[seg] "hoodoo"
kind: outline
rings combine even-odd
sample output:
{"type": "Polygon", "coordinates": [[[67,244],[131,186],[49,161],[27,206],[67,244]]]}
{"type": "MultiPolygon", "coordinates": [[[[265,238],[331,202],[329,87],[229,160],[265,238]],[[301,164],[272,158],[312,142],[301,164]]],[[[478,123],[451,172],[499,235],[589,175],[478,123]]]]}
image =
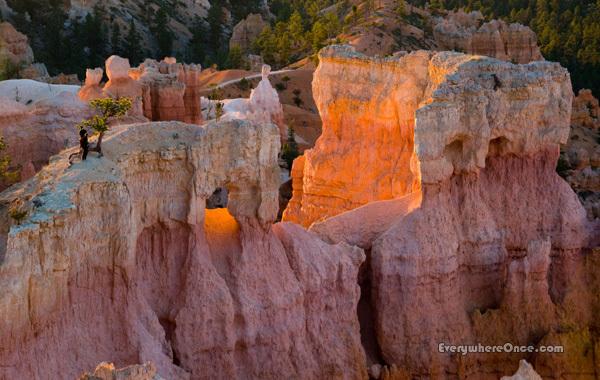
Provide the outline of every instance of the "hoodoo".
{"type": "Polygon", "coordinates": [[[577,341],[593,343],[594,310],[599,306],[593,294],[599,283],[592,274],[597,270],[598,251],[589,249],[593,233],[575,193],[555,171],[560,144],[566,141],[569,130],[572,94],[568,72],[557,64],[543,61],[521,66],[492,59],[453,53],[415,53],[391,59],[366,58],[345,47],[329,47],[320,54],[321,64],[315,74],[314,93],[322,115],[324,131],[315,148],[295,165],[293,198],[284,217],[303,223],[331,243],[345,241],[368,249],[369,306],[373,314],[380,360],[417,376],[463,375],[478,378],[495,378],[515,371],[521,358],[528,358],[543,377],[559,372],[582,376],[593,373],[597,360],[592,353],[584,354],[577,341]],[[561,345],[575,356],[506,353],[457,355],[439,349],[439,345],[501,345],[508,342],[518,346],[561,345]],[[346,81],[347,77],[366,78],[362,81],[346,81]],[[346,190],[332,194],[331,188],[346,190]]]}

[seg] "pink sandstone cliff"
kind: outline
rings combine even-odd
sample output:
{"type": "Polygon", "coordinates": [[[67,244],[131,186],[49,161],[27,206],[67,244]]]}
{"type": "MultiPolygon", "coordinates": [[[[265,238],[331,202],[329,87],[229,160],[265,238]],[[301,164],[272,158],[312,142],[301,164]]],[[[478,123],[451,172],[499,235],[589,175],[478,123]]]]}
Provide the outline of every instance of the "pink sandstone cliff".
{"type": "Polygon", "coordinates": [[[542,61],[520,66],[487,58],[451,53],[415,53],[392,59],[367,58],[345,47],[333,46],[322,51],[315,79],[315,96],[324,120],[324,133],[315,148],[294,164],[294,198],[284,216],[308,226],[327,241],[356,244],[368,250],[362,282],[365,314],[361,327],[370,326],[376,338],[367,351],[368,364],[383,363],[410,377],[493,379],[515,372],[521,359],[527,358],[542,377],[555,379],[592,376],[600,366],[595,345],[599,306],[597,269],[600,256],[597,239],[599,229],[588,224],[584,210],[572,189],[555,171],[560,145],[568,139],[572,95],[569,74],[557,64],[542,61]],[[565,354],[455,354],[438,352],[439,343],[501,345],[508,342],[517,345],[564,345],[565,354]],[[390,175],[405,179],[404,194],[389,195],[390,175]],[[383,141],[367,151],[353,138],[358,134],[383,141]],[[392,165],[394,172],[386,168],[408,147],[402,165],[392,165]],[[362,81],[348,81],[362,72],[373,73],[362,81]],[[366,200],[353,196],[356,187],[371,198],[366,200]],[[413,112],[414,123],[407,123],[405,112],[413,112]],[[329,191],[341,186],[348,190],[334,195],[329,191]]]}
{"type": "MultiPolygon", "coordinates": [[[[11,80],[0,82],[0,133],[8,147],[5,152],[11,159],[11,169],[19,171],[19,180],[23,181],[30,178],[48,162],[49,157],[66,148],[77,144],[78,140],[74,126],[90,113],[86,104],[80,101],[76,96],[77,86],[58,86],[27,80],[11,80]]],[[[10,184],[6,183],[0,183],[0,190],[4,189],[10,184]]]]}
{"type": "Polygon", "coordinates": [[[356,282],[359,265],[365,260],[362,250],[343,243],[330,245],[295,224],[272,224],[277,215],[279,134],[276,126],[237,120],[201,126],[171,122],[117,126],[105,137],[102,160],[91,154],[87,161],[67,167],[68,150],[51,159],[51,163],[31,180],[11,188],[0,196],[0,289],[0,342],[0,378],[74,378],[106,360],[119,367],[152,361],[159,375],[166,379],[213,379],[217,378],[306,379],[334,378],[364,379],[366,375],[356,310],[360,290],[356,282]],[[228,209],[205,209],[205,202],[218,187],[226,187],[229,197],[228,209]],[[16,208],[27,213],[21,224],[7,214],[16,208]]]}

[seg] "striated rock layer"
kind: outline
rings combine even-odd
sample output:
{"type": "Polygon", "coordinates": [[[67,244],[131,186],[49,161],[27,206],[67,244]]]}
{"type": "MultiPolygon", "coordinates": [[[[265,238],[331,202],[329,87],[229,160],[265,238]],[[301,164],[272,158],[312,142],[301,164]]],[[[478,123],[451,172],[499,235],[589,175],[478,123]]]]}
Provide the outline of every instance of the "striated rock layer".
{"type": "Polygon", "coordinates": [[[544,59],[537,44],[537,35],[528,27],[517,23],[509,24],[501,20],[494,20],[482,24],[483,18],[480,12],[465,13],[461,9],[457,12],[450,12],[446,17],[437,19],[433,31],[434,38],[441,49],[456,50],[471,54],[488,56],[516,63],[527,63],[544,59]]]}
{"type": "Polygon", "coordinates": [[[279,133],[275,125],[233,121],[200,126],[177,123],[152,123],[115,127],[105,138],[101,160],[94,155],[68,168],[66,152],[56,157],[35,178],[1,195],[0,256],[0,342],[0,378],[73,378],[108,359],[118,367],[151,361],[156,365],[158,375],[166,379],[258,378],[275,379],[365,378],[364,356],[355,312],[360,292],[356,280],[364,255],[361,249],[343,243],[331,245],[292,223],[271,225],[277,214],[279,133]],[[228,209],[205,209],[206,200],[220,187],[228,189],[228,209]],[[27,213],[21,222],[7,214],[16,208],[27,213]]]}
{"type": "MultiPolygon", "coordinates": [[[[518,65],[487,58],[451,53],[426,54],[419,51],[404,57],[384,60],[364,57],[344,47],[331,47],[321,53],[320,66],[315,75],[315,95],[324,119],[324,133],[317,146],[294,165],[294,198],[284,216],[307,225],[318,219],[310,228],[331,243],[347,241],[368,251],[367,280],[371,291],[363,295],[373,317],[372,323],[377,347],[366,355],[411,377],[495,379],[515,372],[521,359],[527,358],[543,378],[591,377],[599,365],[596,347],[599,301],[595,294],[600,284],[597,273],[600,250],[593,248],[600,230],[588,224],[584,210],[572,189],[555,172],[560,144],[565,142],[569,133],[572,93],[568,72],[555,63],[545,62],[518,65]],[[400,147],[415,147],[393,174],[407,179],[403,188],[416,191],[389,201],[389,181],[375,182],[380,186],[367,194],[377,201],[343,213],[326,190],[354,183],[358,189],[382,177],[380,170],[396,158],[400,147]],[[530,353],[472,353],[465,355],[440,352],[440,342],[449,345],[562,345],[566,354],[530,353]],[[393,145],[374,144],[371,151],[364,151],[359,142],[348,138],[370,128],[373,137],[386,133],[393,145]],[[374,116],[396,119],[407,110],[414,113],[414,124],[382,130],[374,116]],[[358,70],[374,73],[364,82],[343,80],[358,70]],[[410,82],[418,83],[423,92],[400,90],[410,82]],[[376,155],[382,158],[368,167],[359,160],[376,155]],[[379,84],[384,72],[391,78],[399,71],[405,76],[379,84]],[[325,171],[321,168],[335,168],[352,179],[343,182],[332,169],[325,171]],[[415,107],[398,101],[414,98],[415,107]],[[336,90],[322,84],[338,83],[336,90]],[[378,104],[383,113],[372,112],[378,104]],[[362,114],[371,116],[363,122],[362,114]]],[[[349,185],[342,197],[352,197],[355,188],[349,185]]]]}
{"type": "Polygon", "coordinates": [[[382,59],[373,64],[365,57],[354,56],[349,52],[337,54],[338,48],[329,48],[320,53],[320,64],[313,79],[313,95],[323,123],[323,131],[314,148],[305,152],[304,156],[295,161],[292,171],[293,183],[293,197],[282,218],[307,226],[316,220],[335,215],[373,201],[391,199],[419,190],[419,178],[408,169],[414,156],[414,114],[428,86],[428,66],[432,53],[423,51],[416,52],[399,59],[382,59]]]}
{"type": "MultiPolygon", "coordinates": [[[[316,145],[294,164],[292,175],[295,179],[294,195],[283,218],[308,226],[317,220],[332,216],[373,201],[396,198],[419,190],[423,173],[425,182],[437,181],[457,172],[483,166],[492,139],[506,150],[522,149],[529,154],[543,139],[561,143],[568,137],[568,129],[548,126],[547,134],[519,135],[517,125],[528,117],[539,117],[547,126],[550,116],[544,115],[547,104],[560,105],[563,115],[570,111],[571,94],[562,99],[569,77],[554,64],[522,67],[455,53],[435,53],[420,51],[383,59],[369,59],[343,47],[332,47],[321,52],[322,61],[315,73],[313,92],[323,123],[323,132],[316,145]],[[415,112],[430,101],[432,96],[446,78],[453,83],[462,79],[455,74],[460,67],[465,74],[465,80],[478,81],[480,88],[490,91],[494,102],[476,96],[460,98],[454,103],[440,102],[422,110],[419,117],[433,127],[415,131],[415,112]],[[421,134],[423,141],[437,142],[415,146],[415,134],[421,134]],[[523,82],[520,87],[513,90],[505,87],[511,86],[515,77],[523,82]],[[547,80],[539,82],[533,72],[540,69],[547,80]],[[458,151],[464,148],[471,151],[472,156],[462,157],[458,151]],[[512,96],[528,97],[522,102],[512,102],[512,96]],[[562,74],[562,79],[554,83],[549,79],[562,74]],[[423,154],[420,162],[416,159],[415,152],[423,154]],[[445,130],[434,126],[447,124],[445,130]],[[503,139],[511,140],[505,148],[503,139]]],[[[533,125],[536,132],[541,126],[533,125]]]]}

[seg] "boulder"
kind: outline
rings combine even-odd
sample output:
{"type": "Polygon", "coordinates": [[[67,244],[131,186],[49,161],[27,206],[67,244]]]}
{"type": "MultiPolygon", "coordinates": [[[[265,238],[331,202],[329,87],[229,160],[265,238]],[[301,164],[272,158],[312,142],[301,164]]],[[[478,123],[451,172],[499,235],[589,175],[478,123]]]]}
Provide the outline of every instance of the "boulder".
{"type": "Polygon", "coordinates": [[[102,98],[103,96],[103,89],[100,83],[102,79],[104,72],[101,67],[94,69],[86,69],[86,76],[84,85],[79,92],[79,98],[84,101],[88,102],[95,99],[102,98]]]}
{"type": "Polygon", "coordinates": [[[113,55],[106,60],[106,73],[109,80],[103,88],[103,96],[114,97],[112,98],[127,97],[132,99],[134,103],[133,111],[136,115],[141,113],[141,108],[142,86],[136,81],[129,76],[130,65],[129,60],[113,55]]]}

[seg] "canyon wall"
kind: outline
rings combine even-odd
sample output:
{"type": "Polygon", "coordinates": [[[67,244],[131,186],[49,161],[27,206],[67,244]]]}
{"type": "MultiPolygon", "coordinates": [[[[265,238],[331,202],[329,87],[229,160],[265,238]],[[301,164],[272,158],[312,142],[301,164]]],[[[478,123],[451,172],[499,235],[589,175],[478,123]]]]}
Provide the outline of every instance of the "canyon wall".
{"type": "Polygon", "coordinates": [[[278,210],[279,170],[277,160],[280,144],[277,126],[236,120],[199,126],[175,122],[138,124],[114,127],[104,138],[102,159],[91,153],[87,160],[68,166],[67,157],[74,148],[52,158],[50,164],[31,180],[13,187],[1,195],[0,256],[0,319],[0,378],[73,378],[108,359],[118,367],[152,361],[161,377],[168,379],[213,379],[217,378],[308,379],[331,378],[364,379],[366,375],[356,310],[360,291],[356,280],[365,253],[344,243],[330,245],[298,226],[288,223],[272,225],[278,210]],[[205,201],[220,187],[228,189],[228,209],[205,209],[205,201]]]}
{"type": "Polygon", "coordinates": [[[434,23],[433,36],[440,49],[445,50],[455,50],[474,55],[483,55],[517,63],[528,63],[532,61],[543,60],[540,50],[537,44],[537,35],[528,27],[517,23],[509,24],[501,20],[493,20],[483,24],[484,17],[477,11],[469,13],[460,10],[456,12],[450,12],[445,17],[436,19],[434,23]]]}
{"type": "MultiPolygon", "coordinates": [[[[373,145],[372,151],[362,151],[360,143],[349,144],[345,138],[366,130],[380,132],[372,119],[358,119],[332,124],[331,107],[322,108],[325,132],[315,148],[294,164],[294,197],[285,215],[294,217],[330,243],[345,242],[361,246],[368,252],[362,283],[365,306],[374,320],[365,319],[364,326],[371,325],[376,337],[375,348],[366,351],[369,365],[376,363],[399,368],[409,377],[494,379],[515,372],[521,359],[528,359],[543,378],[592,378],[599,367],[595,316],[600,306],[596,293],[600,283],[596,274],[600,251],[597,247],[598,226],[587,222],[585,211],[571,188],[555,171],[560,145],[568,140],[572,94],[568,72],[555,63],[545,62],[517,65],[488,58],[446,52],[426,55],[420,52],[387,60],[363,57],[344,47],[330,47],[321,53],[320,67],[315,74],[315,94],[319,104],[337,105],[336,115],[372,115],[371,107],[391,99],[414,99],[414,123],[408,127],[398,124],[389,130],[391,145],[373,145]],[[328,208],[329,189],[344,183],[333,171],[318,171],[325,167],[352,174],[357,188],[364,186],[361,179],[386,191],[389,181],[378,182],[380,168],[394,158],[399,146],[414,146],[414,151],[397,169],[397,178],[407,178],[404,187],[415,191],[392,199],[377,190],[369,193],[372,202],[344,213],[335,203],[328,208]],[[440,351],[440,345],[510,345],[527,346],[562,345],[566,353],[471,353],[465,356],[440,351]],[[370,92],[370,86],[386,71],[391,78],[397,72],[407,73],[409,64],[415,74],[391,81],[386,92],[370,92]],[[374,155],[382,157],[368,168],[342,158],[350,145],[357,160],[374,155]],[[357,67],[375,74],[363,82],[345,80],[357,67]],[[398,90],[412,81],[420,81],[422,92],[398,90]],[[323,83],[338,83],[336,90],[317,86],[323,83]]],[[[400,116],[406,107],[391,114],[400,116]]],[[[398,100],[385,109],[398,107],[398,100]]]]}

